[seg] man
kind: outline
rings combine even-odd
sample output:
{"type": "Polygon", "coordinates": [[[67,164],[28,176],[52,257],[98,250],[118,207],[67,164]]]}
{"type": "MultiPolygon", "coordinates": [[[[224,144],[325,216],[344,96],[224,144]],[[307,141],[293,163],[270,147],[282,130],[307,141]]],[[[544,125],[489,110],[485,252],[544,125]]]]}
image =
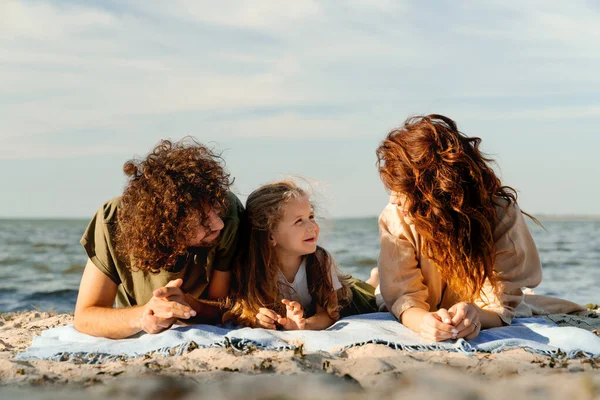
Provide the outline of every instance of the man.
{"type": "Polygon", "coordinates": [[[157,333],[167,329],[178,320],[185,323],[211,323],[219,317],[220,309],[213,305],[228,295],[230,276],[238,234],[238,228],[243,207],[237,197],[230,192],[230,176],[224,169],[222,159],[204,146],[192,140],[184,140],[174,143],[163,139],[144,160],[129,160],[123,168],[129,180],[122,196],[106,202],[92,219],[80,242],[89,256],[81,282],[75,312],[75,328],[82,333],[116,339],[128,337],[139,332],[157,333]]]}

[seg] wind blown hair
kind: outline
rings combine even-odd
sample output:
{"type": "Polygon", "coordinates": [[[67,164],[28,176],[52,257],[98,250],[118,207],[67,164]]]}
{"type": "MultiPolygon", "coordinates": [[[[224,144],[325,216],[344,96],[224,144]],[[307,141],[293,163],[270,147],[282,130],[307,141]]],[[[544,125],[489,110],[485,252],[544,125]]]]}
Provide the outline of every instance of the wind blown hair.
{"type": "Polygon", "coordinates": [[[507,208],[518,200],[515,189],[503,185],[489,165],[493,160],[485,156],[479,149],[481,139],[477,137],[468,137],[458,131],[456,123],[445,116],[433,114],[408,118],[402,127],[391,131],[376,150],[379,174],[386,188],[399,194],[403,201],[402,207],[414,223],[416,230],[423,238],[422,251],[437,264],[442,278],[463,301],[472,301],[480,296],[486,279],[496,288],[497,279],[494,270],[495,247],[494,232],[497,222],[496,207],[507,208]]]}
{"type": "MultiPolygon", "coordinates": [[[[239,264],[236,269],[233,282],[234,295],[232,308],[224,316],[224,321],[231,320],[240,325],[254,326],[256,315],[261,307],[272,309],[280,315],[285,316],[285,307],[282,303],[278,282],[278,261],[275,248],[268,239],[284,216],[286,203],[307,196],[306,192],[291,181],[282,181],[264,185],[250,194],[246,203],[247,225],[240,237],[246,239],[239,264]]],[[[332,319],[338,319],[341,306],[351,294],[344,277],[340,278],[343,288],[337,292],[338,302],[332,299],[333,288],[329,271],[336,268],[333,258],[325,249],[318,246],[316,252],[305,256],[308,283],[310,292],[321,307],[325,308],[332,319]]]]}
{"type": "Polygon", "coordinates": [[[127,264],[131,269],[155,272],[172,269],[178,257],[187,251],[187,240],[200,224],[206,228],[207,212],[212,209],[222,213],[228,206],[227,194],[231,183],[229,174],[225,171],[223,158],[188,136],[177,143],[162,139],[145,159],[133,159],[124,164],[123,169],[128,178],[128,182],[124,191],[118,215],[119,223],[117,231],[117,251],[122,258],[133,261],[127,264]]]}

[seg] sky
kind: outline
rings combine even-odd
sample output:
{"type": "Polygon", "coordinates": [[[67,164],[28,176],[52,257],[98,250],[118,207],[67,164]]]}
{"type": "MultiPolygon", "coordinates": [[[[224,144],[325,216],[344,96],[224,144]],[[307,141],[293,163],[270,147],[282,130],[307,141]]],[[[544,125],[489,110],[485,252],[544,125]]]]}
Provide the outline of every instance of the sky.
{"type": "Polygon", "coordinates": [[[505,184],[518,189],[520,207],[535,215],[600,215],[600,6],[594,0],[442,1],[349,0],[247,1],[148,0],[46,1],[0,0],[0,217],[89,218],[104,201],[123,192],[125,180],[121,165],[135,156],[144,157],[161,138],[177,140],[189,134],[223,154],[235,182],[233,189],[242,200],[259,185],[292,175],[310,180],[326,214],[332,217],[377,216],[387,202],[387,194],[377,174],[375,150],[387,133],[412,115],[439,113],[454,119],[463,133],[483,138],[481,148],[496,160],[496,169],[505,184]]]}

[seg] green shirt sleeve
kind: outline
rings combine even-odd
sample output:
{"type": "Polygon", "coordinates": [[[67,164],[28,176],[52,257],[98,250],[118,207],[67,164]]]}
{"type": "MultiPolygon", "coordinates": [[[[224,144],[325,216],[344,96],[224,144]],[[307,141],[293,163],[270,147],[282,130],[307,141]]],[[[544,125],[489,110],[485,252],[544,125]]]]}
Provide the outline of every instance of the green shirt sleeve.
{"type": "Polygon", "coordinates": [[[228,197],[229,197],[230,204],[227,215],[223,218],[225,226],[220,240],[216,248],[212,269],[227,272],[232,270],[238,243],[240,229],[239,226],[244,214],[244,208],[237,196],[230,192],[228,197]]]}
{"type": "Polygon", "coordinates": [[[120,197],[107,202],[101,206],[90,222],[80,241],[88,256],[95,266],[115,283],[119,285],[121,280],[117,271],[116,263],[117,257],[115,249],[114,239],[117,223],[117,209],[120,202],[120,197]]]}

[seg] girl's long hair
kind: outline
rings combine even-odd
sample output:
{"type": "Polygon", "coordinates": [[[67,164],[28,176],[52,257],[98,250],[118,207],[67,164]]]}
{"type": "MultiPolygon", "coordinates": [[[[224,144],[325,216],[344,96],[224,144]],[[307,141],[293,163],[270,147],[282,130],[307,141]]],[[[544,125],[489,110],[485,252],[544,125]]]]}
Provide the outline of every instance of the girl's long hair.
{"type": "MultiPolygon", "coordinates": [[[[224,316],[224,321],[232,321],[240,325],[254,326],[255,317],[261,307],[272,309],[280,315],[285,317],[285,307],[282,303],[278,283],[278,261],[275,248],[270,242],[269,238],[273,231],[284,216],[285,206],[291,201],[307,196],[306,192],[291,181],[282,181],[265,185],[251,193],[246,202],[247,223],[240,235],[243,250],[235,272],[232,285],[233,293],[233,303],[231,308],[224,316]]],[[[338,319],[340,309],[351,294],[344,279],[340,279],[344,288],[337,291],[338,301],[332,301],[333,288],[329,271],[336,268],[333,258],[325,249],[318,246],[316,252],[305,256],[309,290],[318,304],[326,310],[332,319],[338,319]]]]}
{"type": "Polygon", "coordinates": [[[486,279],[495,287],[497,280],[494,270],[495,245],[494,232],[497,222],[496,208],[500,206],[506,209],[518,200],[515,189],[503,185],[489,165],[493,160],[485,156],[479,149],[481,139],[477,137],[468,137],[458,131],[456,123],[445,116],[434,114],[432,115],[408,118],[402,127],[391,131],[377,149],[378,169],[384,185],[401,196],[404,210],[413,221],[417,231],[423,238],[423,252],[437,264],[443,280],[463,301],[472,301],[480,296],[486,279]]]}

